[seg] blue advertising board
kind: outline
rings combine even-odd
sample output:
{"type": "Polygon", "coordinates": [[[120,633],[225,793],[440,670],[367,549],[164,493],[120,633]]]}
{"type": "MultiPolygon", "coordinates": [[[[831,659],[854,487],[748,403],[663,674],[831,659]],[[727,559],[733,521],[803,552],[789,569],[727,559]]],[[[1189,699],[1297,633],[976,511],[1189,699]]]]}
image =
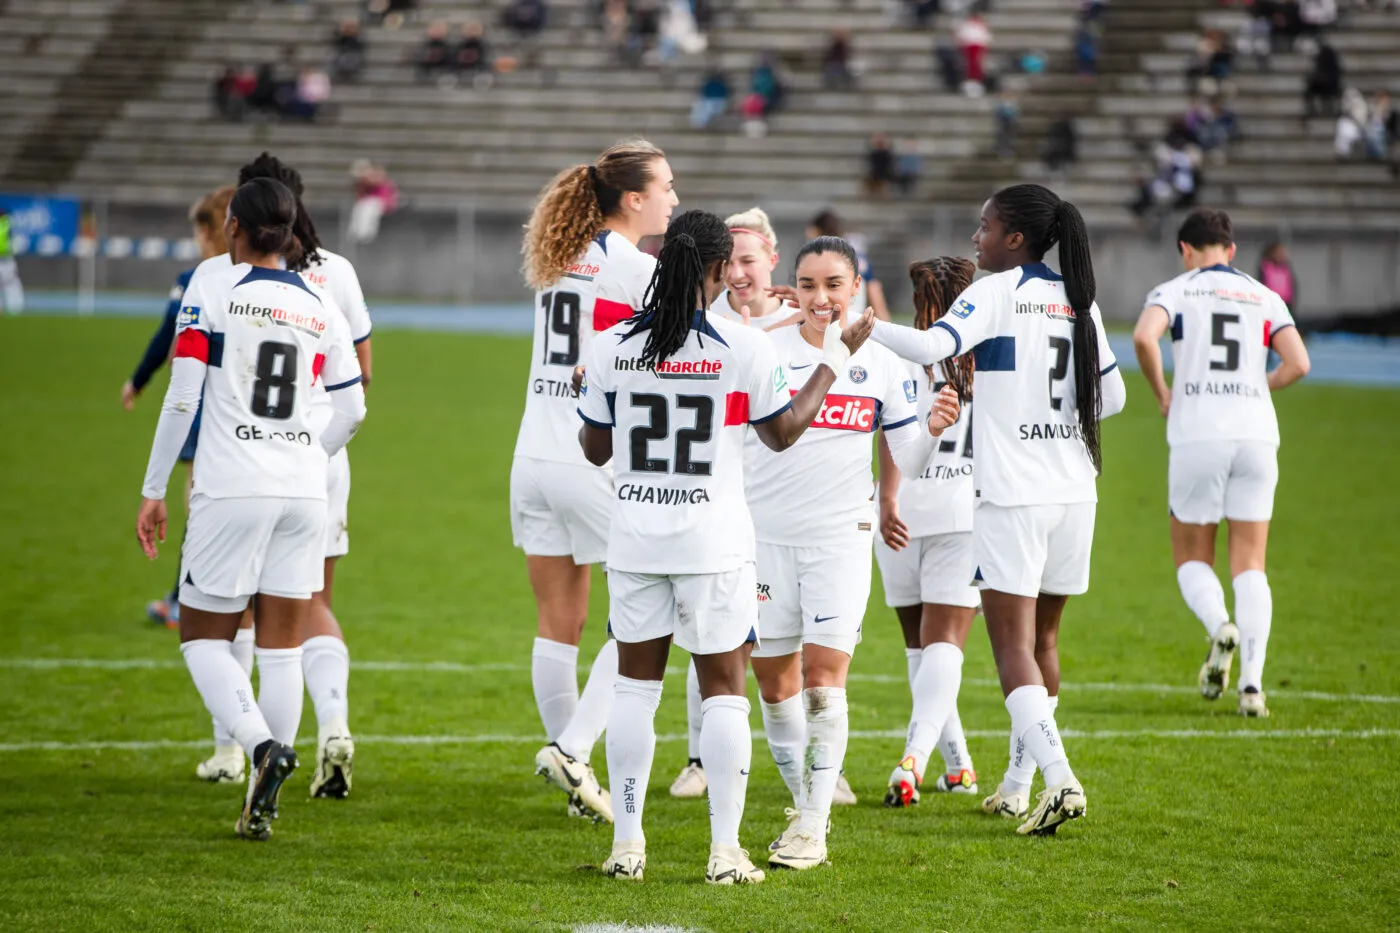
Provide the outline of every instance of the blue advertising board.
{"type": "Polygon", "coordinates": [[[80,201],[70,198],[0,193],[0,209],[9,215],[11,245],[15,253],[47,256],[68,255],[79,233],[80,201]]]}

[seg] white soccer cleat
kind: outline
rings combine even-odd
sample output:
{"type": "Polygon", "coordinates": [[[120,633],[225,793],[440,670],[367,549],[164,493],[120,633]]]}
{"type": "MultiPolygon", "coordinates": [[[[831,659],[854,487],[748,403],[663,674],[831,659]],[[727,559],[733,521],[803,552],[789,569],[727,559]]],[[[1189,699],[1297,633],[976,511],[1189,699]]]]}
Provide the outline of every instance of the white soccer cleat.
{"type": "Polygon", "coordinates": [[[1234,652],[1239,640],[1238,628],[1234,623],[1225,622],[1211,640],[1207,657],[1198,674],[1198,685],[1202,696],[1208,700],[1218,699],[1228,687],[1230,671],[1234,652]]]}
{"type": "Polygon", "coordinates": [[[789,824],[783,832],[769,847],[770,852],[776,851],[786,843],[791,836],[795,834],[800,821],[801,812],[798,808],[784,807],[784,815],[789,824]]]}
{"type": "Polygon", "coordinates": [[[768,860],[771,865],[794,870],[806,870],[827,862],[827,847],[825,841],[804,830],[798,830],[784,835],[780,847],[771,852],[768,860]]]}
{"type": "Polygon", "coordinates": [[[607,878],[638,882],[643,881],[646,858],[644,842],[628,842],[615,845],[610,856],[601,869],[607,878]]]}
{"type": "Polygon", "coordinates": [[[941,793],[964,794],[974,795],[978,793],[978,786],[975,772],[969,769],[964,769],[955,774],[940,774],[933,789],[941,793]]]}
{"type": "Polygon", "coordinates": [[[314,798],[344,799],[350,794],[355,746],[347,729],[344,734],[330,735],[319,743],[316,769],[310,787],[310,795],[314,798]]]}
{"type": "Polygon", "coordinates": [[[1070,781],[1057,787],[1044,790],[1039,794],[1036,808],[1017,830],[1018,834],[1043,836],[1054,835],[1061,824],[1084,816],[1087,809],[1084,791],[1077,781],[1070,781]]]}
{"type": "Polygon", "coordinates": [[[853,806],[858,803],[858,799],[845,775],[843,770],[839,775],[832,798],[832,805],[853,806]]]}
{"type": "Polygon", "coordinates": [[[707,789],[707,779],[703,768],[698,760],[691,759],[677,777],[670,787],[671,796],[679,798],[700,798],[705,796],[707,789]]]}
{"type": "Polygon", "coordinates": [[[568,794],[571,814],[576,809],[580,814],[597,822],[612,822],[613,816],[610,797],[599,783],[591,766],[567,755],[555,744],[551,743],[540,750],[536,756],[536,773],[545,777],[548,781],[568,794]]]}
{"type": "Polygon", "coordinates": [[[204,781],[217,784],[234,783],[243,783],[245,776],[245,755],[242,747],[234,746],[218,746],[213,756],[197,765],[196,772],[198,778],[204,781]]]}
{"type": "Polygon", "coordinates": [[[765,881],[765,874],[752,863],[746,850],[732,846],[712,845],[711,852],[706,872],[706,883],[724,885],[753,884],[765,881]]]}
{"type": "Polygon", "coordinates": [[[914,756],[906,756],[893,771],[889,781],[884,803],[887,808],[905,808],[919,804],[921,778],[914,769],[915,761],[914,756]]]}
{"type": "Polygon", "coordinates": [[[1025,817],[1029,809],[1029,792],[1005,793],[1003,786],[999,785],[994,793],[983,800],[982,807],[985,813],[1013,819],[1021,819],[1025,817]]]}
{"type": "Polygon", "coordinates": [[[1265,694],[1256,688],[1250,687],[1239,692],[1239,714],[1251,718],[1266,718],[1270,715],[1265,702],[1265,694]]]}

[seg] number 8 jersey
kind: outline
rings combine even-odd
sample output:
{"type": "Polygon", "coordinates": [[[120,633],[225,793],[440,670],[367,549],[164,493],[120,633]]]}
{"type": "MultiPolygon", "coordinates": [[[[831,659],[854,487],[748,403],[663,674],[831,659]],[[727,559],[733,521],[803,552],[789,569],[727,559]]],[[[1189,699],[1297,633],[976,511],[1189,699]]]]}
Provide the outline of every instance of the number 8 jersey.
{"type": "Polygon", "coordinates": [[[313,401],[313,388],[342,389],[360,382],[361,373],[344,317],[327,294],[312,287],[297,273],[241,264],[200,277],[191,284],[178,318],[175,357],[195,358],[207,364],[198,450],[193,470],[193,491],[211,498],[256,497],[327,499],[327,458],[319,438],[326,422],[313,401]]]}
{"type": "Polygon", "coordinates": [[[655,268],[655,259],[641,251],[625,237],[605,230],[591,243],[582,258],[570,266],[554,287],[536,293],[533,347],[525,410],[515,448],[516,457],[588,466],[577,440],[580,425],[572,379],[574,368],[587,361],[594,335],[628,318],[641,308],[655,268]]]}

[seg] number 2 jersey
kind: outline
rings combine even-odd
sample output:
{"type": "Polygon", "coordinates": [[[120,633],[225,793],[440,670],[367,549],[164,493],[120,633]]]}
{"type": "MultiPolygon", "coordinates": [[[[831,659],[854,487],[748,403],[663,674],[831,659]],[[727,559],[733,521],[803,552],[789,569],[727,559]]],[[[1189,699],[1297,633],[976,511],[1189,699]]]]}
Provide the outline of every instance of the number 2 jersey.
{"type": "Polygon", "coordinates": [[[175,358],[194,358],[206,363],[198,452],[193,469],[193,491],[212,498],[265,497],[326,499],[328,458],[319,440],[328,420],[314,401],[321,391],[348,388],[362,379],[345,318],[330,297],[297,273],[242,264],[198,276],[191,284],[177,322],[175,358]]]}
{"type": "Polygon", "coordinates": [[[1172,400],[1167,423],[1168,444],[1233,440],[1247,440],[1279,444],[1278,424],[1267,380],[1268,353],[1274,335],[1295,323],[1282,299],[1261,283],[1230,266],[1221,264],[1190,271],[1159,286],[1148,295],[1146,307],[1162,307],[1170,321],[1173,352],[1172,400]]]}
{"type": "Polygon", "coordinates": [[[624,237],[604,230],[589,246],[582,258],[571,265],[554,287],[536,293],[534,334],[525,408],[514,456],[586,466],[578,440],[579,423],[577,397],[572,387],[573,369],[588,360],[594,336],[640,311],[655,268],[655,259],[644,253],[624,237]]]}
{"type": "Polygon", "coordinates": [[[734,570],[755,559],[755,536],[744,487],[744,447],[748,426],[772,419],[791,406],[786,374],[770,341],[760,332],[696,311],[684,346],[669,358],[655,363],[640,359],[649,331],[624,324],[606,330],[595,340],[577,413],[591,426],[613,432],[614,498],[607,559],[609,570],[655,574],[709,574],[734,570]]]}

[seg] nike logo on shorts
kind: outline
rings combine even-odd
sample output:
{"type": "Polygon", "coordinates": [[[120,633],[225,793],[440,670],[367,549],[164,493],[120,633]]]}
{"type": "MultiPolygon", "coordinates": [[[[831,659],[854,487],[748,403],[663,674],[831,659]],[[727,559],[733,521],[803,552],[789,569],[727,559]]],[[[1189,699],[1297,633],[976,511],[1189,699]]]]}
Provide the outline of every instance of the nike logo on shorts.
{"type": "Polygon", "coordinates": [[[818,615],[814,617],[814,624],[818,624],[838,618],[837,616],[833,616],[823,617],[818,615]]]}

